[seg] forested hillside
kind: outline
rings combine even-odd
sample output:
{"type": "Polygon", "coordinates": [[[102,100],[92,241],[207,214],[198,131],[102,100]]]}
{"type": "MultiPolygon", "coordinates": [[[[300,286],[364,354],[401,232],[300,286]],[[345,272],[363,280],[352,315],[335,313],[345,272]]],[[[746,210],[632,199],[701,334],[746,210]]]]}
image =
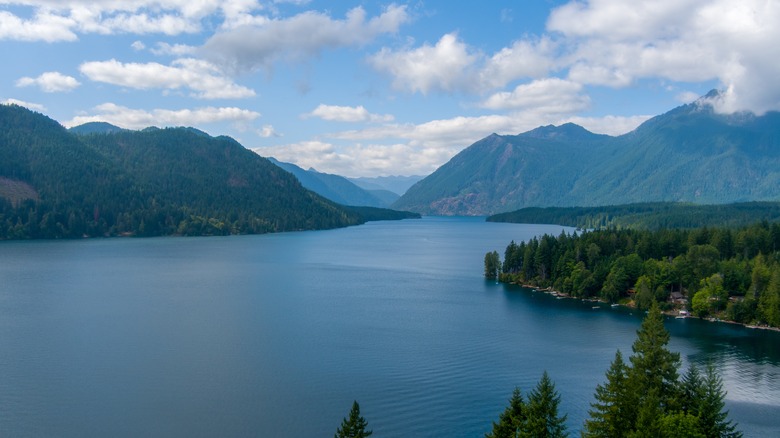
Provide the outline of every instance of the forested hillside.
{"type": "Polygon", "coordinates": [[[3,104],[0,108],[0,239],[53,238],[128,235],[144,236],[165,235],[202,235],[271,232],[342,227],[366,221],[356,210],[348,210],[303,188],[295,177],[227,137],[211,137],[197,130],[186,128],[151,129],[140,131],[113,130],[85,135],[72,134],[51,119],[18,106],[3,104]]]}
{"type": "Polygon", "coordinates": [[[545,224],[556,224],[587,229],[614,228],[656,229],[669,228],[728,227],[746,226],[759,221],[780,222],[780,202],[750,202],[744,203],[709,205],[701,205],[682,203],[646,203],[592,207],[530,207],[511,212],[488,216],[487,221],[498,222],[545,224]]]}
{"type": "Polygon", "coordinates": [[[622,230],[612,229],[554,236],[547,235],[520,243],[511,242],[505,249],[502,263],[497,251],[485,255],[485,273],[488,278],[499,277],[502,281],[533,285],[545,288],[549,287],[577,298],[596,298],[610,302],[629,301],[640,309],[648,309],[654,301],[666,308],[673,308],[672,293],[680,293],[696,315],[704,317],[712,316],[749,324],[766,324],[780,328],[780,224],[764,222],[741,228],[701,228],[690,230],[622,230]]]}
{"type": "Polygon", "coordinates": [[[531,207],[582,207],[650,202],[683,202],[706,204],[780,200],[780,112],[769,112],[761,116],[745,113],[727,115],[715,113],[707,97],[682,106],[647,121],[632,132],[616,137],[594,134],[576,125],[546,126],[518,135],[491,135],[469,146],[433,173],[408,190],[392,207],[429,214],[466,215],[488,215],[531,207]]]}

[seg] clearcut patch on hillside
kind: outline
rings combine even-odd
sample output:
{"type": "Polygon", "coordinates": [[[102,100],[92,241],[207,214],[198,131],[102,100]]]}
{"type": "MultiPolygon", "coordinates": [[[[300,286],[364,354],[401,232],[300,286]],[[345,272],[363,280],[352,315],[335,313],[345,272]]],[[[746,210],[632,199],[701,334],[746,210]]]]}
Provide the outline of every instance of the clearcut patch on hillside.
{"type": "Polygon", "coordinates": [[[39,198],[37,191],[30,185],[22,181],[0,177],[0,198],[8,199],[12,205],[17,206],[22,201],[27,199],[38,200],[39,198]]]}

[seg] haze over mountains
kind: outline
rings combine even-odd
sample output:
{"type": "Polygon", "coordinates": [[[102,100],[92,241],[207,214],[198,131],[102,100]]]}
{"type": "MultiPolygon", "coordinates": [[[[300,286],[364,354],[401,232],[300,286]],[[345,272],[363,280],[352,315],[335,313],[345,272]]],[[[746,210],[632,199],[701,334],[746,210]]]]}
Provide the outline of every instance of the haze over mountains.
{"type": "Polygon", "coordinates": [[[708,101],[719,98],[714,91],[695,102],[681,106],[647,121],[631,132],[617,137],[594,134],[577,125],[545,126],[517,135],[491,135],[466,148],[433,173],[410,188],[392,207],[434,215],[486,215],[534,206],[591,206],[663,201],[690,202],[704,204],[774,200],[780,199],[780,112],[769,112],[761,116],[746,113],[716,114],[708,101]]]}
{"type": "Polygon", "coordinates": [[[363,189],[348,179],[342,176],[318,172],[313,169],[305,170],[294,164],[281,162],[273,158],[268,158],[271,162],[294,175],[304,187],[326,198],[343,205],[377,207],[381,208],[389,206],[401,196],[386,189],[363,189]]]}

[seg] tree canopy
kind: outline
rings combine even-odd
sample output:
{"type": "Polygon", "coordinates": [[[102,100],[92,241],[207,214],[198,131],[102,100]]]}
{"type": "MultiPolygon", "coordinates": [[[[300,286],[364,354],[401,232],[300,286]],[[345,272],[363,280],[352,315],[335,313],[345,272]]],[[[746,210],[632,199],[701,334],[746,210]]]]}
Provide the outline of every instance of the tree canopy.
{"type": "Polygon", "coordinates": [[[366,438],[374,433],[370,430],[366,430],[367,426],[367,422],[360,413],[359,405],[357,401],[354,401],[348,417],[345,417],[342,422],[335,435],[335,438],[366,438]]]}
{"type": "MultiPolygon", "coordinates": [[[[610,229],[539,236],[520,243],[512,242],[506,247],[499,275],[501,281],[553,289],[577,298],[624,302],[646,311],[655,302],[666,311],[678,307],[688,307],[698,316],[725,319],[747,324],[764,324],[780,328],[780,223],[759,222],[742,228],[713,228],[644,230],[628,229],[610,229]]],[[[485,261],[495,262],[490,252],[485,261]]]]}

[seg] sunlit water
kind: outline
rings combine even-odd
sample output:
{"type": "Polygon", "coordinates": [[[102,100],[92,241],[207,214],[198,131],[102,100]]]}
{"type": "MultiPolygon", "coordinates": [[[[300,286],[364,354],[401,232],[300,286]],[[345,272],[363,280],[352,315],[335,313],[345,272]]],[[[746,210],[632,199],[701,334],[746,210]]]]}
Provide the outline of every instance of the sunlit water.
{"type": "MultiPolygon", "coordinates": [[[[356,398],[375,436],[482,436],[506,405],[515,385],[527,393],[547,369],[561,394],[570,432],[580,429],[595,390],[619,347],[627,357],[641,319],[629,311],[570,300],[557,300],[545,294],[485,281],[482,276],[484,253],[542,233],[560,234],[560,226],[485,223],[480,218],[428,218],[395,222],[379,222],[340,230],[237,237],[126,239],[0,243],[0,436],[236,436],[299,437],[332,436],[356,398]]],[[[714,362],[724,379],[732,417],[749,436],[775,436],[780,428],[780,334],[722,324],[670,319],[666,323],[673,336],[670,347],[682,353],[684,364],[714,362]]]]}

